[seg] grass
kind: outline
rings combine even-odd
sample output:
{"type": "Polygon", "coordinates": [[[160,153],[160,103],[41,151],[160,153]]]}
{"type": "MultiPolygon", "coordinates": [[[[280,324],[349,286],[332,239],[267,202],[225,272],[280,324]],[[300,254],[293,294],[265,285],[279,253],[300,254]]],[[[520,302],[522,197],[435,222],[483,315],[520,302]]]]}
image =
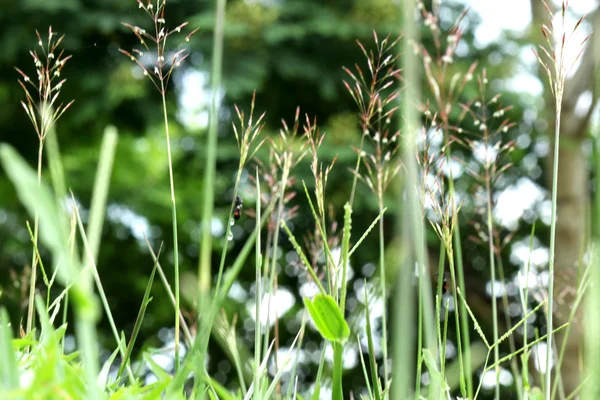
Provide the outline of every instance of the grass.
{"type": "MultiPolygon", "coordinates": [[[[203,199],[203,224],[198,271],[197,317],[187,322],[181,313],[177,208],[166,93],[173,72],[187,57],[188,49],[169,51],[166,40],[176,36],[188,23],[166,30],[165,1],[138,5],[152,19],[154,34],[125,23],[147,51],[156,55],[153,68],[140,61],[141,51],[120,50],[139,66],[161,95],[169,172],[173,241],[155,251],[147,240],[152,268],[133,331],[128,339],[116,325],[96,267],[118,133],[107,127],[101,148],[87,228],[71,194],[71,210],[60,207],[68,194],[54,125],[72,103],[60,104],[61,71],[69,57],[58,51],[62,40],[50,30],[45,44],[38,32],[39,48],[32,55],[40,79],[37,87],[23,70],[17,69],[26,98],[22,104],[39,138],[37,169],[33,169],[8,145],[0,145],[0,161],[34,223],[31,230],[32,266],[26,328],[18,339],[5,310],[0,310],[0,393],[11,398],[92,398],[200,398],[243,399],[349,398],[344,385],[344,351],[358,346],[364,382],[363,399],[480,397],[484,380],[472,381],[476,372],[494,374],[494,398],[501,399],[500,370],[510,363],[518,398],[539,398],[543,389],[546,399],[575,397],[561,391],[560,378],[547,373],[539,388],[530,383],[529,359],[533,347],[547,342],[546,372],[554,359],[552,336],[558,331],[570,332],[570,324],[553,327],[553,291],[559,132],[563,89],[568,71],[564,63],[566,39],[555,54],[551,29],[542,28],[548,42],[539,61],[547,72],[556,104],[548,298],[532,304],[528,281],[518,290],[522,317],[514,323],[509,317],[501,332],[495,280],[503,271],[500,254],[507,239],[502,237],[494,221],[494,186],[511,166],[510,154],[515,145],[504,137],[515,125],[504,116],[511,109],[500,104],[500,95],[489,95],[487,72],[473,64],[468,70],[450,74],[462,33],[462,17],[445,32],[439,25],[439,9],[427,10],[421,1],[410,1],[404,13],[404,38],[373,36],[373,47],[358,43],[368,67],[344,68],[349,78],[344,84],[357,107],[362,135],[354,166],[352,189],[344,205],[341,230],[330,212],[327,184],[337,158],[325,165],[320,151],[326,137],[313,118],[298,111],[290,124],[283,121],[278,137],[264,137],[264,112],[255,118],[255,95],[247,113],[236,107],[237,123],[232,124],[240,156],[214,289],[211,275],[212,235],[217,137],[226,1],[217,2],[211,89],[212,95],[203,199]],[[491,285],[492,335],[490,339],[471,307],[466,284],[459,216],[466,214],[456,178],[445,168],[457,160],[451,150],[475,153],[476,163],[462,163],[485,198],[480,211],[467,214],[479,227],[479,239],[487,249],[491,285]],[[270,305],[278,291],[278,248],[289,243],[296,253],[301,278],[313,285],[315,295],[304,298],[304,312],[286,356],[279,329],[279,314],[272,315],[270,305]],[[173,370],[166,370],[154,361],[150,352],[133,353],[157,270],[173,307],[175,338],[173,370]],[[228,294],[246,264],[254,259],[254,346],[252,350],[240,339],[235,316],[231,319],[222,311],[228,294]],[[255,227],[237,254],[228,254],[243,171],[255,162],[255,227]],[[378,276],[362,284],[362,307],[350,307],[349,263],[370,235],[377,235],[378,276]],[[309,320],[320,337],[320,361],[315,384],[308,390],[298,383],[300,359],[309,320]],[[377,216],[365,232],[353,231],[353,207],[361,184],[376,198],[377,216]],[[223,386],[206,367],[211,337],[220,345],[231,360],[235,385],[223,386]],[[392,264],[386,256],[391,238],[385,236],[389,197],[394,195],[403,206],[397,215],[402,254],[392,264]],[[109,318],[115,349],[104,365],[100,365],[96,326],[101,311],[109,318]],[[298,189],[315,233],[302,243],[293,226],[297,210],[290,204],[298,189]],[[432,290],[426,224],[437,237],[440,252],[436,290],[432,290]],[[527,319],[546,309],[548,332],[529,342],[527,319]],[[422,45],[411,9],[418,9],[436,49],[429,50],[422,45]],[[169,282],[160,261],[163,248],[173,249],[174,282],[169,282]],[[71,322],[75,327],[78,352],[65,354],[65,331],[71,322]],[[313,182],[296,185],[294,173],[308,159],[313,182]],[[43,149],[47,150],[52,188],[42,179],[43,149]],[[146,385],[138,369],[141,362],[151,370],[157,381],[146,385]],[[46,297],[35,296],[38,266],[47,289],[46,297]],[[381,334],[374,325],[373,303],[382,305],[381,334]],[[456,360],[449,364],[445,356],[452,345],[456,348],[456,360]],[[39,246],[49,249],[52,259],[41,260],[39,246]],[[518,347],[513,336],[522,329],[525,341],[518,347]],[[64,313],[68,304],[76,311],[71,321],[64,313]],[[376,355],[375,340],[381,342],[381,353],[376,355]],[[395,305],[393,312],[386,305],[391,297],[395,305]],[[466,92],[478,94],[465,102],[466,92]],[[186,351],[181,357],[181,333],[186,351]],[[421,94],[421,77],[428,83],[421,94]],[[53,299],[50,288],[61,289],[53,299]],[[500,349],[509,340],[510,352],[500,349]]],[[[584,268],[569,321],[573,320],[580,305],[587,302],[587,311],[597,309],[597,296],[585,297],[586,289],[599,279],[591,267],[584,268]]],[[[586,384],[598,375],[597,366],[589,363],[581,389],[591,399],[598,391],[586,384]]],[[[559,348],[556,369],[560,369],[566,346],[566,338],[559,348]]],[[[591,354],[598,354],[598,346],[590,341],[591,354]]],[[[183,38],[184,44],[197,30],[193,30],[183,38]]],[[[533,250],[533,229],[529,247],[533,250]]]]}

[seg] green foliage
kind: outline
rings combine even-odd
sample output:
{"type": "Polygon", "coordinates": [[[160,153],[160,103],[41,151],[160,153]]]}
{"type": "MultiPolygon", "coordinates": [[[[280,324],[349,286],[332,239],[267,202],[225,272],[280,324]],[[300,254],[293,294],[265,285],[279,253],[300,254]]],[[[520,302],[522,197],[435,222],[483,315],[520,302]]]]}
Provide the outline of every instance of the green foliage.
{"type": "Polygon", "coordinates": [[[19,374],[12,343],[13,338],[12,331],[6,309],[2,308],[0,311],[0,353],[2,354],[0,362],[0,372],[2,388],[0,389],[3,391],[11,391],[17,389],[19,385],[19,374]]]}
{"type": "MultiPolygon", "coordinates": [[[[138,68],[117,53],[140,45],[134,37],[127,36],[121,22],[144,23],[127,2],[108,0],[101,2],[31,0],[16,4],[0,19],[6,28],[0,67],[0,139],[0,159],[6,176],[0,174],[0,302],[9,309],[0,313],[0,372],[3,392],[19,397],[49,398],[64,389],[64,395],[83,399],[97,379],[103,398],[159,398],[167,388],[174,399],[191,395],[238,399],[252,391],[255,398],[278,398],[303,393],[317,399],[321,390],[333,388],[334,398],[362,395],[365,386],[360,371],[343,369],[343,351],[357,345],[347,338],[366,329],[367,343],[358,344],[358,351],[368,355],[363,374],[370,384],[369,397],[378,399],[390,396],[387,370],[382,380],[377,366],[387,369],[389,365],[373,343],[382,325],[371,318],[372,296],[384,297],[398,274],[412,278],[412,265],[406,271],[414,230],[395,236],[395,217],[402,211],[397,192],[373,194],[359,181],[354,202],[347,205],[353,177],[364,171],[365,165],[357,163],[357,151],[373,151],[378,147],[368,140],[363,148],[362,119],[343,85],[343,65],[369,69],[354,41],[369,43],[375,33],[398,32],[399,10],[394,0],[326,2],[315,0],[295,0],[283,2],[228,1],[224,31],[223,82],[208,91],[209,60],[215,57],[212,41],[215,14],[210,2],[168,1],[168,22],[189,20],[192,27],[200,29],[190,42],[191,55],[165,94],[166,113],[138,68]],[[35,45],[34,28],[44,29],[51,24],[66,35],[64,46],[74,57],[62,73],[69,78],[62,95],[77,100],[48,138],[48,166],[44,158],[41,186],[31,165],[35,157],[34,135],[20,107],[12,65],[27,65],[27,48],[35,45]],[[48,298],[59,303],[37,311],[43,326],[22,338],[12,339],[25,310],[20,308],[31,244],[24,220],[40,217],[40,257],[57,275],[56,287],[45,282],[48,298]],[[314,161],[299,160],[290,176],[282,176],[271,146],[278,141],[280,120],[296,115],[304,125],[304,112],[328,133],[314,161]],[[182,309],[196,337],[178,374],[159,366],[151,354],[159,329],[173,325],[174,256],[182,268],[182,309]],[[230,125],[234,102],[243,110],[251,103],[256,90],[256,109],[265,110],[264,144],[256,154],[262,169],[256,172],[254,161],[239,164],[240,154],[230,125]],[[294,289],[294,303],[286,315],[269,316],[278,325],[274,330],[251,318],[249,309],[258,310],[274,288],[289,289],[310,281],[316,282],[320,293],[304,302],[318,332],[298,328],[303,308],[294,289]],[[191,91],[201,99],[193,114],[206,116],[210,95],[219,100],[220,112],[211,114],[219,133],[216,151],[206,148],[207,124],[187,125],[179,112],[185,110],[186,75],[196,73],[203,77],[191,91]],[[201,231],[215,239],[208,246],[206,270],[219,280],[207,306],[198,308],[198,244],[201,231]],[[304,365],[295,358],[291,374],[283,361],[274,373],[267,372],[273,348],[311,349],[304,365]],[[95,173],[103,132],[109,124],[119,130],[119,147],[101,154],[102,166],[110,168],[114,156],[114,173],[95,173]],[[92,268],[104,285],[104,309],[108,317],[99,321],[97,341],[94,335],[99,313],[90,278],[74,284],[74,279],[92,268]],[[69,231],[68,215],[62,208],[71,189],[80,211],[79,232],[69,231]],[[238,193],[244,200],[244,210],[257,209],[256,222],[250,213],[229,226],[232,206],[238,193]],[[333,364],[320,354],[315,387],[311,388],[318,362],[312,361],[323,343],[321,337],[335,343],[333,364]],[[200,209],[208,190],[214,192],[214,215],[210,218],[200,209]],[[64,354],[64,342],[75,331],[81,353],[64,354]],[[90,344],[111,354],[98,374],[94,369],[98,361],[90,344]],[[169,167],[177,190],[177,219],[169,211],[174,194],[169,193],[169,167]],[[158,381],[146,386],[135,364],[146,365],[158,381]],[[203,178],[207,158],[215,156],[217,174],[213,180],[203,178]],[[154,269],[148,268],[148,247],[157,248],[164,243],[162,261],[153,253],[154,269]],[[167,159],[163,120],[166,115],[172,148],[171,163],[167,159]],[[135,382],[124,384],[121,375],[131,360],[135,382]],[[110,368],[116,368],[120,351],[119,381],[108,379],[110,368]],[[239,317],[238,332],[219,335],[213,330],[234,327],[239,317]],[[191,372],[197,378],[192,388],[182,389],[191,372]],[[272,239],[281,226],[289,241],[272,239]],[[162,275],[163,286],[153,285],[155,270],[162,275]],[[326,187],[318,181],[329,164],[326,187]],[[68,325],[58,324],[60,306],[68,325]],[[172,222],[179,221],[179,236],[176,240],[172,222]],[[364,282],[364,303],[356,286],[364,282]],[[264,343],[252,353],[252,340],[264,343]],[[82,240],[86,257],[78,258],[82,240]],[[254,297],[257,307],[249,307],[247,299],[254,297]],[[261,198],[271,201],[261,211],[261,198]],[[148,246],[141,237],[141,229],[148,238],[148,246]],[[306,195],[293,197],[304,188],[306,195]],[[276,331],[277,346],[271,345],[276,331]]],[[[493,343],[487,339],[499,322],[489,318],[481,304],[482,283],[489,278],[479,267],[482,254],[506,259],[509,252],[487,253],[467,239],[478,235],[471,194],[478,190],[474,178],[456,180],[456,192],[467,199],[456,222],[463,231],[455,235],[454,254],[459,274],[465,273],[469,293],[455,292],[455,303],[464,320],[452,321],[445,310],[443,345],[445,354],[446,336],[472,364],[446,366],[430,348],[419,353],[434,385],[455,395],[460,382],[462,394],[473,391],[465,381],[487,362],[485,353],[500,348],[509,356],[507,341],[539,308],[525,304],[524,318],[512,323],[493,343]]],[[[468,14],[461,55],[444,68],[448,78],[467,71],[474,60],[502,59],[486,67],[490,80],[499,82],[513,74],[515,50],[497,44],[478,49],[473,36],[478,20],[468,14]]],[[[511,155],[516,171],[507,173],[489,195],[490,199],[529,170],[540,124],[526,123],[512,135],[532,139],[511,155]]],[[[476,85],[468,85],[453,101],[447,122],[454,127],[464,122],[462,104],[471,105],[480,94],[476,85]]],[[[439,24],[446,34],[461,9],[444,5],[439,24]]],[[[508,95],[515,121],[528,109],[527,96],[508,95]]],[[[306,150],[306,137],[297,136],[285,150],[297,155],[306,150]]],[[[452,155],[468,164],[473,152],[454,143],[452,155]]],[[[435,39],[431,29],[421,25],[423,46],[432,49],[435,39]]],[[[431,231],[425,232],[428,247],[435,252],[442,243],[431,231]]],[[[513,232],[515,238],[528,237],[528,220],[513,232]]],[[[425,91],[423,104],[434,104],[435,96],[425,91]]],[[[383,304],[392,311],[408,304],[383,304]]],[[[515,46],[523,40],[508,37],[507,42],[515,46]]],[[[450,78],[441,83],[443,92],[450,86],[450,78]]],[[[393,127],[403,117],[395,115],[390,123],[393,127]]],[[[537,340],[519,350],[528,353],[537,340]]]]}

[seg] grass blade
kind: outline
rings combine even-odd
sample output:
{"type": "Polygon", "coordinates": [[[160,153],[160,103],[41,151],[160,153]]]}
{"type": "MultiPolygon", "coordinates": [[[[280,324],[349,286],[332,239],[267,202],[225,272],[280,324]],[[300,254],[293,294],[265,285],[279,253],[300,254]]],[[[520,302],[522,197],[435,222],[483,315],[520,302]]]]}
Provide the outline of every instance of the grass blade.
{"type": "Polygon", "coordinates": [[[100,151],[99,161],[94,184],[87,232],[91,253],[96,261],[97,259],[105,213],[110,180],[118,136],[116,128],[110,126],[105,129],[100,151]]]}
{"type": "Polygon", "coordinates": [[[19,388],[19,373],[15,353],[12,347],[12,341],[13,339],[9,321],[10,321],[6,309],[2,308],[0,311],[0,384],[3,392],[15,390],[19,388]]]}

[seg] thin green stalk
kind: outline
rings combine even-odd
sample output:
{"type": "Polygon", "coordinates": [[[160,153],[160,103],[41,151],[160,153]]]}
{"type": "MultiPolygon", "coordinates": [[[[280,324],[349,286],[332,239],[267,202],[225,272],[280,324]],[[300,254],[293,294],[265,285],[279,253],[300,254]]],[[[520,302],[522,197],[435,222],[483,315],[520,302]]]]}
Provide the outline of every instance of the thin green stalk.
{"type": "Polygon", "coordinates": [[[343,400],[342,382],[342,378],[343,350],[343,345],[337,341],[332,343],[334,354],[333,376],[332,389],[332,400],[343,400]]]}
{"type": "MultiPolygon", "coordinates": [[[[169,299],[175,308],[176,300],[173,292],[169,284],[168,280],[160,263],[158,259],[158,254],[155,253],[146,236],[144,234],[144,239],[147,245],[149,251],[153,259],[153,261],[156,265],[161,279],[169,297],[169,299]]],[[[182,330],[188,345],[192,345],[193,339],[191,333],[182,314],[180,312],[180,322],[182,330]]]]}
{"type": "MultiPolygon", "coordinates": [[[[467,373],[465,374],[467,389],[467,396],[472,399],[473,396],[473,385],[471,361],[471,346],[469,332],[469,324],[467,312],[463,302],[460,302],[459,307],[462,339],[464,368],[467,373]]],[[[456,224],[454,228],[454,247],[456,271],[458,276],[458,286],[463,294],[463,296],[466,296],[464,273],[462,250],[462,245],[460,239],[460,225],[456,224]]]]}
{"type": "MultiPolygon", "coordinates": [[[[31,272],[29,295],[29,299],[26,329],[26,333],[29,334],[33,328],[35,303],[34,305],[35,297],[35,292],[37,277],[37,268],[38,258],[36,252],[38,240],[38,234],[39,218],[38,213],[36,210],[34,220],[33,243],[34,249],[32,253],[31,272]]],[[[44,142],[43,135],[39,141],[38,151],[37,172],[37,179],[38,185],[41,184],[41,177],[42,161],[44,142]]]]}
{"type": "MultiPolygon", "coordinates": [[[[214,299],[208,306],[207,310],[203,314],[199,334],[189,350],[190,357],[186,357],[182,367],[174,377],[167,389],[167,396],[172,395],[183,387],[185,381],[195,366],[204,365],[210,334],[216,315],[229,291],[242,269],[254,245],[258,233],[255,229],[248,238],[233,264],[226,274],[224,274],[222,287],[219,292],[214,294],[214,299]]],[[[274,209],[276,203],[272,202],[267,206],[261,220],[256,222],[264,225],[274,209]]],[[[206,372],[202,370],[199,374],[203,374],[206,372]]],[[[204,393],[203,389],[197,392],[204,393]]],[[[204,385],[203,381],[200,385],[204,385]]]]}
{"type": "Polygon", "coordinates": [[[217,0],[213,42],[213,53],[211,71],[211,101],[209,119],[209,125],[206,152],[202,216],[202,224],[199,267],[199,290],[200,300],[199,307],[203,307],[203,302],[207,301],[211,285],[211,269],[212,237],[211,226],[214,207],[214,189],[218,131],[218,116],[220,87],[221,89],[224,27],[226,0],[217,0]]]}
{"type": "MultiPolygon", "coordinates": [[[[387,287],[386,282],[385,259],[384,234],[384,221],[382,217],[379,222],[379,238],[380,286],[382,301],[382,305],[383,309],[382,314],[384,316],[382,319],[382,342],[381,340],[384,374],[384,382],[388,382],[389,378],[388,355],[388,343],[387,320],[387,287]]],[[[383,195],[380,191],[379,196],[379,207],[380,215],[383,211],[383,195]]]]}
{"type": "Polygon", "coordinates": [[[222,281],[222,277],[224,270],[229,241],[231,236],[231,223],[232,215],[235,205],[236,198],[239,190],[239,185],[241,180],[241,176],[243,167],[243,161],[240,162],[236,175],[236,180],[234,184],[232,201],[230,205],[229,217],[226,225],[225,236],[219,267],[216,284],[215,292],[219,291],[222,281]]]}
{"type": "MultiPolygon", "coordinates": [[[[500,254],[497,254],[497,258],[499,277],[501,282],[505,282],[505,278],[503,264],[500,254]]],[[[510,359],[511,371],[515,378],[519,376],[519,370],[516,357],[510,359]]],[[[509,310],[509,303],[507,291],[503,291],[502,296],[502,303],[505,310],[509,310]]],[[[522,400],[522,383],[517,379],[515,379],[516,385],[516,389],[518,400],[522,400]]],[[[510,352],[513,353],[516,351],[516,346],[513,334],[508,337],[509,343],[510,352]]],[[[508,329],[511,329],[511,318],[508,312],[504,312],[505,322],[508,329]]],[[[500,247],[499,240],[497,240],[497,245],[499,249],[500,247]]]]}
{"type": "Polygon", "coordinates": [[[441,309],[443,298],[443,293],[444,278],[445,280],[444,274],[445,256],[446,256],[444,243],[440,240],[440,251],[438,269],[438,274],[436,296],[436,322],[438,329],[438,345],[439,349],[440,365],[443,372],[445,364],[445,351],[442,351],[442,339],[440,327],[441,315],[441,309]]]}
{"type": "MultiPolygon", "coordinates": [[[[91,266],[91,270],[94,281],[95,280],[101,300],[103,306],[113,334],[118,348],[124,360],[126,357],[126,349],[120,339],[118,331],[104,290],[98,272],[94,256],[80,217],[78,209],[74,207],[74,212],[77,218],[77,221],[79,232],[83,242],[85,250],[88,256],[88,260],[91,266]]],[[[135,383],[135,378],[129,364],[127,366],[129,378],[131,384],[135,383]]]]}
{"type": "MultiPolygon", "coordinates": [[[[198,310],[204,310],[208,307],[211,282],[212,231],[211,227],[214,208],[214,187],[216,164],[218,125],[219,94],[221,85],[223,49],[223,34],[225,15],[225,8],[226,0],[217,0],[213,42],[213,54],[211,72],[211,101],[209,119],[209,125],[206,152],[203,199],[201,239],[198,272],[199,293],[198,310]]],[[[200,361],[203,365],[207,348],[203,346],[200,351],[202,352],[200,361]]],[[[203,324],[209,323],[212,325],[214,318],[206,318],[202,315],[203,324]]],[[[199,391],[203,393],[204,381],[200,381],[199,391]]],[[[208,326],[205,334],[209,335],[212,330],[208,326]]]]}
{"type": "MultiPolygon", "coordinates": [[[[423,361],[423,298],[421,294],[422,277],[420,275],[418,280],[419,290],[418,302],[417,321],[417,358],[415,380],[415,398],[420,398],[421,378],[421,373],[423,361]]],[[[430,394],[434,392],[433,390],[430,390],[430,394]]]]}
{"type": "MultiPolygon", "coordinates": [[[[492,315],[493,323],[493,338],[494,342],[498,342],[498,322],[497,309],[496,288],[495,253],[493,239],[493,229],[491,181],[489,168],[486,168],[486,180],[487,202],[487,217],[489,253],[489,258],[491,278],[492,315]]],[[[497,366],[495,370],[495,399],[500,400],[499,366],[497,366]]],[[[494,349],[494,363],[498,365],[499,355],[499,350],[497,346],[494,349]]]]}
{"type": "Polygon", "coordinates": [[[559,150],[560,128],[562,93],[562,89],[556,99],[556,111],[553,162],[552,189],[552,194],[551,219],[550,226],[551,230],[550,235],[550,249],[549,266],[548,289],[547,336],[547,344],[545,374],[545,395],[548,400],[551,394],[551,370],[553,355],[552,346],[553,332],[554,278],[555,256],[556,226],[557,195],[558,183],[559,150]]]}
{"type": "MultiPolygon", "coordinates": [[[[458,293],[456,285],[456,270],[454,260],[453,248],[450,243],[453,238],[449,237],[445,246],[449,263],[449,270],[450,270],[453,287],[453,296],[455,305],[454,318],[455,316],[456,333],[457,347],[460,376],[460,383],[462,396],[466,398],[466,388],[464,382],[464,377],[470,373],[470,371],[466,372],[463,357],[462,331],[459,319],[460,318],[458,304],[459,304],[458,293]]],[[[460,293],[462,293],[461,289],[460,293]]]]}
{"type": "MultiPolygon", "coordinates": [[[[590,282],[590,275],[591,273],[589,265],[584,271],[583,276],[581,277],[579,285],[576,292],[576,298],[572,305],[568,320],[567,321],[569,324],[566,328],[562,338],[562,342],[560,348],[558,360],[555,366],[556,374],[560,376],[561,367],[563,362],[569,336],[577,311],[590,282]]],[[[557,390],[560,389],[560,398],[565,398],[564,388],[561,379],[556,379],[553,385],[551,398],[554,399],[556,395],[557,390]]],[[[583,256],[584,245],[582,244],[579,264],[583,264],[582,256],[583,256]]]]}
{"type": "MultiPolygon", "coordinates": [[[[459,302],[458,306],[460,323],[460,331],[462,335],[462,344],[464,351],[463,357],[464,369],[467,373],[462,375],[466,380],[466,389],[468,398],[473,398],[473,385],[471,361],[471,348],[469,332],[469,323],[468,316],[465,305],[466,301],[466,297],[464,302],[459,302]]],[[[456,223],[453,227],[453,252],[455,256],[454,260],[458,277],[457,285],[461,292],[463,297],[466,296],[464,273],[460,228],[460,224],[456,223]]],[[[444,129],[444,137],[447,163],[452,159],[451,151],[451,147],[448,143],[448,132],[444,129]]],[[[455,199],[455,194],[454,179],[452,173],[452,169],[450,169],[449,186],[450,195],[455,199]]]]}
{"type": "MultiPolygon", "coordinates": [[[[521,294],[521,300],[523,307],[523,315],[527,315],[528,311],[529,297],[528,299],[529,291],[529,275],[531,263],[531,256],[533,248],[533,241],[535,230],[535,224],[533,224],[530,236],[528,260],[526,269],[525,288],[521,294]]],[[[523,355],[522,364],[523,365],[522,372],[522,383],[521,387],[524,388],[524,400],[528,400],[529,395],[528,370],[528,358],[527,353],[523,355]]],[[[528,344],[528,324],[526,321],[523,328],[523,344],[526,348],[528,344]]]]}
{"type": "MultiPolygon", "coordinates": [[[[281,225],[284,207],[284,200],[285,190],[292,164],[292,153],[286,152],[284,156],[282,176],[279,184],[280,188],[280,192],[277,197],[278,201],[277,209],[275,219],[275,228],[271,245],[271,250],[272,248],[270,259],[271,264],[269,272],[268,284],[269,290],[269,301],[272,301],[274,293],[277,289],[277,255],[280,227],[281,225]]],[[[278,336],[276,335],[274,359],[276,369],[278,366],[277,358],[278,348],[278,336]]],[[[265,332],[265,344],[270,340],[270,332],[267,328],[265,332]]],[[[267,313],[267,322],[266,326],[270,326],[271,318],[270,313],[267,313]]],[[[270,306],[266,309],[270,310],[270,306]]]]}
{"type": "Polygon", "coordinates": [[[161,94],[165,127],[169,172],[170,187],[172,207],[172,215],[174,262],[174,280],[176,305],[175,316],[175,370],[178,370],[180,362],[179,356],[180,346],[180,304],[179,281],[179,256],[178,247],[177,216],[176,201],[174,185],[172,161],[169,128],[166,101],[166,90],[164,80],[161,80],[161,94]]]}
{"type": "MultiPolygon", "coordinates": [[[[254,400],[262,400],[262,390],[260,368],[259,370],[262,349],[261,344],[262,326],[260,313],[262,296],[262,280],[261,271],[262,263],[261,240],[261,225],[257,223],[256,228],[257,233],[256,237],[255,252],[255,304],[255,341],[254,364],[254,383],[255,391],[254,400]]],[[[256,174],[256,178],[257,198],[260,199],[260,179],[257,169],[256,174]]],[[[256,208],[256,220],[261,221],[261,214],[260,201],[257,201],[256,208]]]]}

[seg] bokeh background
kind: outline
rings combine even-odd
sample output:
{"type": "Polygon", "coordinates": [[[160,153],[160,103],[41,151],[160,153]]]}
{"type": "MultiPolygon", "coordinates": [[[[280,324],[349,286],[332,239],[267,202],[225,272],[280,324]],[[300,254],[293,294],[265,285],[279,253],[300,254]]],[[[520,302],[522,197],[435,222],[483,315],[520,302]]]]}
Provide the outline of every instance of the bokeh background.
{"type": "MultiPolygon", "coordinates": [[[[64,36],[64,50],[73,56],[62,73],[68,79],[60,95],[64,101],[76,100],[56,126],[68,183],[83,213],[89,207],[102,133],[109,124],[117,128],[119,137],[98,264],[99,270],[118,328],[131,333],[153,262],[143,239],[144,232],[155,246],[165,242],[162,264],[172,282],[172,232],[167,158],[159,93],[118,48],[131,49],[138,42],[122,22],[145,26],[150,22],[133,1],[27,0],[0,7],[3,40],[0,59],[0,142],[10,143],[35,166],[38,139],[19,102],[25,97],[17,82],[16,66],[33,76],[35,70],[28,52],[36,46],[36,28],[44,37],[49,26],[64,36]]],[[[342,82],[348,78],[341,67],[367,66],[356,41],[372,46],[373,30],[381,37],[402,33],[400,8],[395,0],[345,0],[336,2],[312,0],[232,0],[227,3],[217,165],[213,269],[216,273],[235,177],[239,154],[231,125],[235,115],[233,104],[247,110],[256,90],[256,111],[266,111],[264,136],[276,137],[282,119],[292,121],[296,108],[314,118],[327,136],[320,153],[324,163],[338,157],[325,194],[338,223],[350,193],[355,152],[361,138],[358,111],[342,82]]],[[[547,15],[536,0],[502,4],[464,1],[442,2],[439,15],[441,31],[450,29],[464,10],[473,6],[462,22],[463,35],[451,68],[465,72],[475,60],[487,73],[490,94],[503,92],[502,104],[513,106],[506,116],[516,124],[503,139],[516,142],[509,160],[513,165],[494,186],[495,218],[501,238],[511,237],[497,254],[505,269],[500,286],[510,301],[501,305],[502,319],[521,319],[516,287],[529,256],[529,236],[535,223],[532,281],[543,297],[547,263],[550,205],[547,181],[553,119],[551,98],[532,50],[540,41],[539,24],[547,15]]],[[[189,43],[190,57],[174,74],[167,95],[173,147],[183,281],[194,282],[198,261],[206,134],[211,93],[209,87],[215,5],[210,1],[168,0],[166,15],[172,26],[188,20],[191,29],[200,28],[189,43]]],[[[585,233],[590,231],[588,220],[592,189],[589,166],[595,158],[592,125],[596,99],[593,56],[587,50],[575,66],[564,103],[566,144],[561,152],[558,246],[559,287],[576,287],[576,264],[585,233]]],[[[0,174],[0,304],[7,307],[15,324],[25,321],[31,245],[25,222],[28,218],[3,170],[0,174]]],[[[474,182],[459,163],[454,168],[458,191],[465,204],[460,215],[469,303],[486,333],[491,335],[491,300],[486,245],[472,239],[479,236],[477,209],[471,199],[474,182]]],[[[303,308],[300,296],[307,279],[297,267],[293,250],[285,237],[281,242],[279,290],[276,300],[282,344],[289,345],[299,326],[303,308]]],[[[173,312],[162,286],[157,280],[138,342],[140,347],[162,347],[172,334],[173,312]]],[[[239,337],[251,344],[254,267],[250,261],[225,305],[230,316],[237,312],[239,337]]],[[[351,259],[353,287],[347,307],[350,314],[359,308],[363,282],[377,280],[377,241],[373,235],[351,259]]],[[[362,184],[354,203],[353,232],[364,232],[378,213],[376,197],[362,184]]],[[[234,372],[217,341],[211,344],[210,370],[219,381],[236,386],[234,372]]],[[[310,331],[300,375],[301,383],[308,388],[313,381],[318,363],[317,332],[310,331]]],[[[395,225],[400,206],[392,195],[386,201],[387,259],[399,259],[395,225]]],[[[289,205],[299,207],[292,224],[297,238],[304,238],[315,229],[302,192],[289,205]]],[[[357,349],[348,353],[344,388],[357,394],[364,385],[357,349]]],[[[586,12],[594,12],[578,29],[584,38],[596,21],[595,3],[581,1],[567,14],[573,22],[586,12]]],[[[252,218],[245,215],[235,226],[229,254],[235,254],[254,225],[252,218]]],[[[254,173],[252,162],[243,176],[241,189],[245,209],[254,207],[255,193],[248,175],[254,173]]],[[[293,171],[297,181],[313,185],[308,158],[293,171]]],[[[512,398],[514,381],[509,369],[502,370],[502,398],[512,398]]],[[[100,321],[101,341],[108,351],[113,345],[106,319],[100,321]]],[[[439,251],[439,239],[429,230],[429,250],[434,261],[439,251]]],[[[424,45],[432,48],[430,29],[421,21],[419,25],[424,45]]],[[[193,319],[192,293],[184,294],[184,307],[193,319]]],[[[545,334],[543,314],[528,322],[545,334]]],[[[477,96],[477,86],[465,89],[463,103],[477,96]]],[[[452,360],[457,353],[450,344],[447,357],[452,360]]],[[[478,157],[464,149],[460,158],[478,157]]],[[[355,333],[362,329],[357,319],[352,327],[355,333]]],[[[430,96],[423,83],[423,102],[430,96]]]]}

